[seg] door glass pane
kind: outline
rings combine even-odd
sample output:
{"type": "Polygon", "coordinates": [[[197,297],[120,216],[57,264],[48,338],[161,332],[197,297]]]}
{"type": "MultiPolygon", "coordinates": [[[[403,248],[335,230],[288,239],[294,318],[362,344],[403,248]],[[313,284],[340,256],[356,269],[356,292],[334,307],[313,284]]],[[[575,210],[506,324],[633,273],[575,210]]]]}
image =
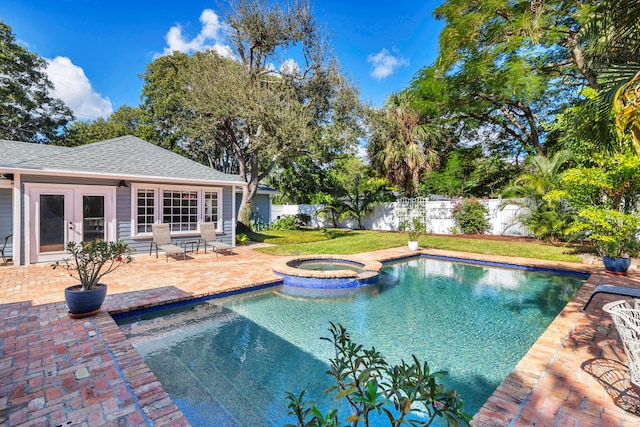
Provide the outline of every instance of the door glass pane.
{"type": "Polygon", "coordinates": [[[104,219],[104,196],[85,196],[83,198],[83,241],[89,241],[98,239],[103,240],[105,239],[104,219]]]}
{"type": "Polygon", "coordinates": [[[39,212],[39,230],[40,252],[56,252],[64,250],[65,240],[65,232],[66,228],[64,214],[64,195],[40,195],[39,212]]]}

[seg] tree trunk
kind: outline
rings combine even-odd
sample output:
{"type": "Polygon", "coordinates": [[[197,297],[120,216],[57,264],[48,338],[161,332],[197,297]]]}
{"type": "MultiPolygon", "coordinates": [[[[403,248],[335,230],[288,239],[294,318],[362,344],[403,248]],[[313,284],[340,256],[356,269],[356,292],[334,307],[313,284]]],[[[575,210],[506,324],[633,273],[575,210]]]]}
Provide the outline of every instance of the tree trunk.
{"type": "Polygon", "coordinates": [[[236,233],[245,233],[251,229],[251,224],[252,202],[257,190],[258,184],[256,175],[255,182],[252,176],[248,185],[243,191],[241,203],[239,209],[236,233]]]}
{"type": "MultiPolygon", "coordinates": [[[[236,228],[236,233],[245,233],[252,229],[251,224],[252,202],[257,192],[259,182],[271,171],[275,162],[273,161],[269,164],[261,174],[258,168],[258,153],[254,151],[249,154],[249,169],[245,163],[241,161],[241,176],[243,176],[248,184],[245,191],[243,191],[243,195],[238,215],[238,220],[236,228]]],[[[244,159],[240,156],[239,161],[244,159]]]]}
{"type": "Polygon", "coordinates": [[[566,40],[566,46],[570,53],[572,58],[578,69],[586,79],[590,88],[597,90],[601,90],[602,86],[598,82],[596,73],[590,68],[588,66],[582,50],[578,42],[578,33],[570,30],[566,40]]]}

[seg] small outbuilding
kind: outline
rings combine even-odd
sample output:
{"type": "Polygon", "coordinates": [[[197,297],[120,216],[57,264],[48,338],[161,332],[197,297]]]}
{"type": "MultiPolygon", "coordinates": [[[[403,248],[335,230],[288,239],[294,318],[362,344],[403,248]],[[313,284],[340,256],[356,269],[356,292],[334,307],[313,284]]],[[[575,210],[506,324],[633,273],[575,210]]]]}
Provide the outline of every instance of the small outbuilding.
{"type": "Polygon", "coordinates": [[[98,238],[113,241],[122,239],[139,251],[148,251],[152,237],[151,224],[166,223],[170,225],[172,238],[179,242],[192,241],[199,238],[199,222],[214,222],[220,241],[235,245],[236,209],[237,192],[246,186],[240,176],[220,172],[133,136],[125,136],[75,147],[66,147],[0,140],[0,237],[13,233],[6,252],[13,260],[15,265],[55,261],[65,257],[65,244],[70,241],[86,241],[98,238]]]}

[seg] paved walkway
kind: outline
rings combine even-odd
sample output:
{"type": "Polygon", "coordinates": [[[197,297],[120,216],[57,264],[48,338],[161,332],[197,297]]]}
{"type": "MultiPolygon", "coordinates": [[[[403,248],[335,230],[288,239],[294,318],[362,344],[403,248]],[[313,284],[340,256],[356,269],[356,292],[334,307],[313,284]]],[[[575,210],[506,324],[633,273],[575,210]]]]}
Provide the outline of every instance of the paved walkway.
{"type": "MultiPolygon", "coordinates": [[[[185,426],[190,425],[107,312],[124,311],[272,283],[280,279],[270,271],[273,263],[279,259],[242,246],[233,256],[198,253],[185,261],[137,254],[134,262],[107,276],[109,292],[101,313],[95,317],[73,320],[68,317],[63,299],[64,288],[75,283],[64,271],[53,270],[47,265],[20,267],[0,267],[0,426],[185,426]]],[[[609,318],[601,309],[604,302],[619,299],[615,296],[597,295],[586,314],[579,311],[597,283],[604,279],[608,283],[623,283],[640,287],[640,273],[635,272],[626,278],[604,275],[594,266],[543,262],[519,258],[490,257],[493,261],[590,271],[594,273],[591,277],[475,417],[474,424],[478,426],[639,426],[640,418],[625,409],[640,407],[640,399],[628,387],[626,359],[618,337],[609,318]]],[[[410,255],[405,248],[363,254],[374,260],[382,261],[410,255]]],[[[485,256],[438,251],[426,251],[431,254],[489,259],[485,256]]]]}

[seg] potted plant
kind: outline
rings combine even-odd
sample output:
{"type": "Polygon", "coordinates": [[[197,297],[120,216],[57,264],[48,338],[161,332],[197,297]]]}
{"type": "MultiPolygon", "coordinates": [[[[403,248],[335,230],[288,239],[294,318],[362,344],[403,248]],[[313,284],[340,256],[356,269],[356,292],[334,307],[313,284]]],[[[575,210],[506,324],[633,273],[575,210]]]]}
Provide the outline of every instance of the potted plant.
{"type": "Polygon", "coordinates": [[[417,216],[413,216],[413,217],[405,219],[400,223],[400,230],[407,232],[409,236],[409,240],[408,245],[409,250],[413,251],[417,250],[419,245],[418,241],[420,236],[426,233],[426,225],[424,221],[421,217],[417,216]]]}
{"type": "Polygon", "coordinates": [[[101,278],[121,266],[129,263],[133,260],[132,251],[124,241],[110,242],[99,240],[95,240],[87,242],[69,242],[66,246],[66,250],[70,257],[55,263],[52,268],[64,268],[67,272],[81,283],[65,288],[65,298],[71,318],[79,318],[97,314],[106,296],[107,288],[106,284],[100,283],[101,278]]]}
{"type": "Polygon", "coordinates": [[[598,206],[581,209],[578,214],[580,221],[574,224],[568,231],[573,233],[582,231],[586,233],[588,239],[593,242],[598,254],[603,257],[603,261],[606,271],[615,274],[626,274],[630,264],[630,257],[637,257],[640,248],[637,235],[640,230],[640,216],[636,214],[623,213],[613,209],[608,209],[598,206]]]}

